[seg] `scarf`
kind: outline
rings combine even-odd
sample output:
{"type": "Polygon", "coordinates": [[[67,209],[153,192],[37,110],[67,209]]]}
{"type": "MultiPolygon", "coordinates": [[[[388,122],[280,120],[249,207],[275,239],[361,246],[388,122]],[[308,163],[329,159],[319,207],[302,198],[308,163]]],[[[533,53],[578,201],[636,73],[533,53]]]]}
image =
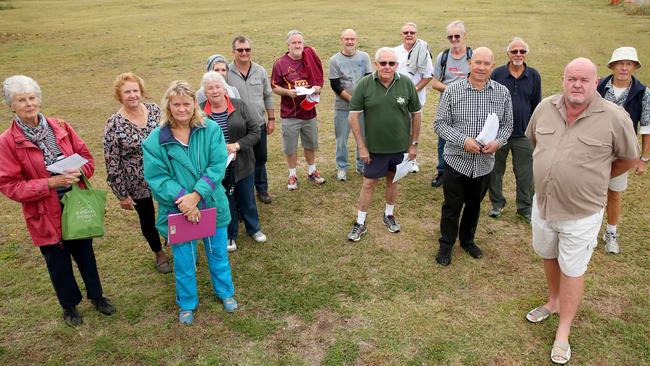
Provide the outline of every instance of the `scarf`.
{"type": "Polygon", "coordinates": [[[35,127],[30,127],[27,125],[16,115],[16,121],[18,125],[22,130],[26,138],[35,145],[43,152],[45,165],[47,166],[54,163],[63,155],[59,147],[56,143],[56,139],[53,131],[43,115],[39,113],[39,124],[35,127]]]}

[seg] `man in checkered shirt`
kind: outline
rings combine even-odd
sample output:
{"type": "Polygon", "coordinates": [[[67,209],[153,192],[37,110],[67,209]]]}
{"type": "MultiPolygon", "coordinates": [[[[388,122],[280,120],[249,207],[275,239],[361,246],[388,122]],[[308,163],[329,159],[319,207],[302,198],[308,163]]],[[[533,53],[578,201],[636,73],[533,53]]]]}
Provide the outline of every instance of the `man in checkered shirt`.
{"type": "Polygon", "coordinates": [[[482,250],[473,242],[480,212],[480,204],[488,189],[489,177],[494,165],[494,153],[502,146],[506,144],[513,128],[513,117],[511,97],[506,87],[490,79],[491,72],[494,67],[494,59],[492,51],[484,46],[475,50],[470,61],[470,72],[468,78],[449,85],[441,97],[434,125],[435,131],[440,137],[447,141],[444,151],[444,160],[448,167],[443,177],[444,201],[442,207],[440,227],[440,247],[435,260],[441,265],[446,266],[451,263],[451,252],[457,236],[463,249],[476,259],[482,258],[482,250]],[[492,113],[498,117],[498,131],[495,140],[481,144],[475,139],[483,129],[487,116],[492,113]],[[463,215],[460,220],[461,210],[463,215]]]}

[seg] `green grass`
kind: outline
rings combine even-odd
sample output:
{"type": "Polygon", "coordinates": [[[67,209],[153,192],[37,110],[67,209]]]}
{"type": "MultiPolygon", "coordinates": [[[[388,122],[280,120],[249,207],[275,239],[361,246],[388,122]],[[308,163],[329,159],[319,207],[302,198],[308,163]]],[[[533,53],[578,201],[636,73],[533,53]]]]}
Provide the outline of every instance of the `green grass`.
{"type": "MultiPolygon", "coordinates": [[[[377,190],[368,215],[369,232],[360,243],[348,245],[345,238],[353,219],[361,178],[352,172],[348,183],[335,182],[333,115],[333,92],[326,86],[319,110],[321,148],[316,161],[328,182],[322,188],[306,185],[306,166],[302,158],[298,169],[302,184],[297,192],[286,191],[286,168],[278,131],[269,137],[269,176],[273,204],[259,206],[262,228],[271,240],[260,246],[242,233],[237,252],[230,256],[240,310],[228,316],[211,291],[205,260],[200,251],[198,270],[199,306],[193,327],[178,326],[173,277],[155,273],[154,258],[139,232],[136,214],[120,210],[112,195],[108,204],[106,236],[94,242],[104,290],[118,308],[111,318],[98,314],[86,300],[79,307],[85,322],[78,330],[65,327],[40,251],[32,246],[18,204],[2,198],[0,204],[0,364],[233,365],[546,365],[557,324],[557,316],[541,324],[527,324],[524,313],[544,301],[545,287],[541,261],[530,248],[530,229],[515,218],[513,173],[507,172],[504,187],[509,204],[499,220],[482,217],[476,234],[486,256],[477,262],[455,247],[451,268],[434,265],[442,192],[429,187],[436,161],[436,137],[431,128],[439,93],[430,91],[425,109],[419,156],[422,171],[402,182],[396,212],[404,231],[397,235],[387,233],[382,225],[383,183],[377,190]]],[[[527,63],[541,71],[544,96],[558,92],[563,65],[576,56],[588,56],[598,64],[603,75],[612,50],[623,45],[635,46],[645,66],[636,75],[650,84],[650,17],[628,15],[622,7],[608,6],[606,1],[560,1],[346,2],[294,2],[252,1],[247,3],[154,1],[0,1],[0,78],[22,73],[36,78],[43,90],[45,114],[67,118],[89,145],[98,165],[93,185],[106,189],[101,140],[105,121],[118,107],[112,96],[112,82],[119,72],[133,71],[144,77],[151,101],[158,102],[168,83],[175,79],[186,79],[197,87],[208,55],[219,52],[228,56],[233,35],[246,33],[253,41],[254,59],[268,69],[285,50],[284,36],[291,27],[303,30],[308,43],[316,47],[324,62],[338,50],[339,31],[350,26],[359,32],[361,49],[373,54],[378,47],[399,44],[399,28],[406,20],[418,23],[420,35],[435,51],[446,47],[444,28],[453,18],[466,20],[471,47],[487,46],[495,50],[497,65],[506,62],[504,49],[512,35],[524,37],[532,47],[527,63]],[[312,6],[309,11],[287,13],[312,6]]],[[[623,253],[617,256],[604,255],[601,244],[595,253],[587,276],[585,296],[572,332],[573,364],[618,365],[650,365],[650,268],[648,178],[631,176],[620,227],[623,253]]],[[[12,118],[8,108],[0,109],[3,130],[12,118]]]]}

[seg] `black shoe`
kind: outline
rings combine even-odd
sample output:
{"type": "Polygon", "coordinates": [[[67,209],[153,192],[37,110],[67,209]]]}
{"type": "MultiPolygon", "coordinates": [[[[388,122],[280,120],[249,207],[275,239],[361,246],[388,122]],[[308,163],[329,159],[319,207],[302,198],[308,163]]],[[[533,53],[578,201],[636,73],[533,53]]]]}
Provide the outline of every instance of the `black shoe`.
{"type": "Polygon", "coordinates": [[[430,185],[434,188],[440,187],[443,183],[443,174],[442,172],[438,172],[438,173],[432,181],[430,185]]]}
{"type": "Polygon", "coordinates": [[[77,310],[75,306],[71,308],[63,308],[63,318],[65,322],[68,326],[75,327],[79,326],[83,324],[83,321],[81,316],[77,310]]]}
{"type": "Polygon", "coordinates": [[[472,257],[476,259],[478,259],[482,258],[483,254],[480,248],[474,243],[470,243],[468,244],[462,245],[462,248],[472,257]]]}
{"type": "Polygon", "coordinates": [[[258,192],[257,195],[258,199],[264,203],[265,204],[270,204],[272,201],[272,199],[268,192],[258,192]]]}
{"type": "Polygon", "coordinates": [[[446,248],[440,247],[440,248],[436,256],[436,262],[442,266],[446,266],[450,265],[451,261],[451,248],[446,248]]]}
{"type": "Polygon", "coordinates": [[[99,299],[92,299],[90,300],[91,302],[100,313],[107,315],[112,315],[116,311],[114,306],[110,303],[108,299],[104,297],[103,297],[99,299]]]}

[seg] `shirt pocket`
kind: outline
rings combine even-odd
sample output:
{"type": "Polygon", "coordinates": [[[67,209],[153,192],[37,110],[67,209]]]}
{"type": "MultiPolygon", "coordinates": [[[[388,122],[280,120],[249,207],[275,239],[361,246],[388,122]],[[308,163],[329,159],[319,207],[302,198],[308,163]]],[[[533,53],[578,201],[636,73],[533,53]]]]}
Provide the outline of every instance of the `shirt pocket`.
{"type": "Polygon", "coordinates": [[[612,153],[612,146],[610,141],[603,141],[596,138],[585,136],[577,136],[580,151],[579,152],[580,161],[585,164],[589,163],[598,164],[610,161],[612,153]]]}

